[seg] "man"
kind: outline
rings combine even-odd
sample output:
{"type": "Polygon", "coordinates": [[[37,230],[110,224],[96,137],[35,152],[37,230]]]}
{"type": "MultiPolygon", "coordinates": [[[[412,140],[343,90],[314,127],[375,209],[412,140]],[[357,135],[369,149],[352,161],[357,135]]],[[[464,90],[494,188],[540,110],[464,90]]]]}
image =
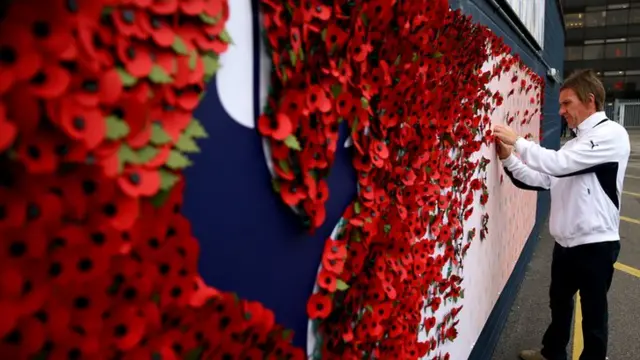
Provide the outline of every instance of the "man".
{"type": "Polygon", "coordinates": [[[630,153],[629,136],[625,129],[615,122],[607,119],[603,110],[605,95],[604,87],[593,71],[587,70],[578,72],[567,78],[560,91],[560,115],[566,118],[569,127],[575,129],[577,137],[568,141],[559,151],[546,149],[519,136],[507,126],[498,125],[494,127],[498,154],[508,175],[516,186],[532,190],[551,190],[551,206],[549,223],[551,235],[556,239],[551,267],[550,304],[552,319],[543,337],[541,351],[525,350],[519,356],[525,360],[567,360],[566,348],[570,338],[573,309],[573,299],[575,292],[580,291],[583,322],[584,347],[580,360],[606,360],[608,337],[608,313],[607,294],[611,284],[614,268],[620,249],[619,232],[620,206],[623,181],[630,153]],[[514,146],[521,159],[513,155],[510,146],[514,146]]]}
{"type": "Polygon", "coordinates": [[[566,137],[568,125],[566,119],[563,117],[561,117],[561,138],[565,138],[566,137]]]}

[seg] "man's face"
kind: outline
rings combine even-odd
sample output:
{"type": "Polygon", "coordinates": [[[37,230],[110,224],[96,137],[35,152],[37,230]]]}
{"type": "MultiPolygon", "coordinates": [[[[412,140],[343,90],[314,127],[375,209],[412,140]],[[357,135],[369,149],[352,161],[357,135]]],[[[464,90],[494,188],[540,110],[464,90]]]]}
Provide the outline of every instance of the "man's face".
{"type": "Polygon", "coordinates": [[[560,109],[559,114],[565,118],[569,127],[574,129],[593,112],[589,110],[595,105],[591,105],[593,102],[593,98],[590,98],[588,103],[582,103],[572,89],[563,89],[560,93],[560,109]]]}

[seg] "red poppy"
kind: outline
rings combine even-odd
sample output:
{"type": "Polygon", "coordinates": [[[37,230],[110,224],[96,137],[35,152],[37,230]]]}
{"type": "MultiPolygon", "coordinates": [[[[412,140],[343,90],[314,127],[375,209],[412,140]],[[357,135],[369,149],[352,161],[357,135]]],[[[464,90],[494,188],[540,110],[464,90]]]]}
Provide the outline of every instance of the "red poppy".
{"type": "Polygon", "coordinates": [[[263,135],[272,137],[277,140],[284,140],[287,136],[291,135],[292,128],[292,124],[290,118],[284,113],[279,113],[274,116],[261,115],[258,121],[258,129],[263,135]]]}
{"type": "Polygon", "coordinates": [[[13,34],[10,36],[3,36],[0,40],[0,48],[2,48],[2,60],[0,63],[0,81],[2,93],[10,88],[15,81],[22,81],[30,79],[36,74],[42,65],[42,59],[41,54],[37,52],[37,48],[33,38],[29,36],[29,32],[23,31],[18,24],[4,21],[0,25],[0,33],[5,34],[13,34]]]}
{"type": "Polygon", "coordinates": [[[330,313],[332,308],[332,304],[331,300],[327,295],[320,293],[314,293],[309,299],[307,303],[307,312],[308,316],[312,319],[323,318],[327,317],[330,313]]]}

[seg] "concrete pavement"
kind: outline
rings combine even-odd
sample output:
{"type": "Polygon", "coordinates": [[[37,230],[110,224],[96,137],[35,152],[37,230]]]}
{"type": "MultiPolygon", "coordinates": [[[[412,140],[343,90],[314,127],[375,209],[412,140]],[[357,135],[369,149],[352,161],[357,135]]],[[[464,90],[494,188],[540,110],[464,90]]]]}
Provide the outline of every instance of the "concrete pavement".
{"type": "MultiPolygon", "coordinates": [[[[609,360],[640,360],[640,238],[637,234],[640,229],[640,130],[629,130],[632,152],[625,180],[621,211],[622,219],[620,227],[622,246],[611,290],[609,294],[610,324],[609,360]]],[[[554,242],[548,231],[548,223],[541,230],[541,237],[530,264],[493,356],[492,360],[516,360],[521,349],[539,348],[541,339],[550,319],[550,311],[548,307],[548,288],[550,280],[551,255],[554,242]]],[[[578,312],[574,318],[574,330],[573,339],[568,349],[569,360],[578,360],[582,345],[581,331],[579,325],[581,316],[578,312]]]]}

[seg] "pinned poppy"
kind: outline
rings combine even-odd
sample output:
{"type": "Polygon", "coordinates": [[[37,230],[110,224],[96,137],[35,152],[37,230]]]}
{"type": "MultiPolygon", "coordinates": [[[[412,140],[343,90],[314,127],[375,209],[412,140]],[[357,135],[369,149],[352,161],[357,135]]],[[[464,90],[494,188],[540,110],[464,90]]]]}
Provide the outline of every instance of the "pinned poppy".
{"type": "Polygon", "coordinates": [[[178,11],[178,7],[179,1],[177,0],[153,0],[152,4],[149,7],[150,10],[155,13],[161,15],[170,15],[178,11]]]}
{"type": "Polygon", "coordinates": [[[5,356],[12,359],[26,359],[36,354],[44,344],[46,337],[45,329],[41,323],[35,319],[30,317],[25,317],[17,321],[17,326],[5,336],[0,342],[0,352],[5,356]]]}
{"type": "Polygon", "coordinates": [[[86,76],[79,79],[74,79],[74,84],[78,89],[74,96],[78,103],[84,106],[95,106],[99,104],[112,104],[118,100],[123,90],[123,85],[117,70],[114,69],[107,71],[97,77],[86,76]]]}
{"type": "Polygon", "coordinates": [[[104,338],[121,350],[128,350],[133,348],[143,337],[145,326],[145,321],[134,306],[121,306],[109,312],[105,322],[103,333],[104,338]]]}
{"type": "Polygon", "coordinates": [[[169,47],[173,44],[176,38],[174,32],[172,28],[162,17],[155,15],[151,15],[142,17],[141,22],[141,27],[145,32],[147,34],[151,36],[155,43],[159,46],[164,48],[169,47]]]}
{"type": "Polygon", "coordinates": [[[98,146],[104,140],[106,133],[106,125],[101,112],[98,108],[92,107],[85,107],[79,104],[71,98],[61,100],[59,108],[59,115],[55,118],[59,120],[62,128],[72,138],[83,140],[89,150],[98,146]]]}
{"type": "Polygon", "coordinates": [[[140,196],[153,196],[160,188],[160,183],[161,181],[159,172],[155,170],[148,170],[137,167],[127,167],[122,175],[118,180],[120,186],[124,193],[132,197],[136,198],[140,196]]]}
{"type": "Polygon", "coordinates": [[[31,78],[29,88],[32,93],[40,97],[47,99],[60,96],[66,90],[70,83],[71,78],[69,73],[63,67],[53,64],[44,64],[40,70],[31,78]]]}
{"type": "Polygon", "coordinates": [[[106,221],[110,223],[115,229],[122,230],[129,229],[137,219],[139,214],[139,201],[137,198],[133,198],[119,192],[117,192],[113,198],[103,200],[100,205],[95,211],[96,216],[95,221],[101,222],[106,221]]]}
{"type": "Polygon", "coordinates": [[[331,300],[328,295],[318,292],[320,293],[314,293],[309,299],[307,303],[307,312],[308,316],[312,319],[325,318],[330,314],[332,308],[332,304],[331,300]]]}
{"type": "Polygon", "coordinates": [[[0,91],[0,93],[7,91],[14,82],[31,79],[38,71],[42,65],[42,58],[36,47],[32,37],[17,24],[4,21],[0,25],[0,33],[5,34],[11,34],[11,36],[2,36],[0,39],[0,85],[4,91],[0,91]]]}
{"type": "Polygon", "coordinates": [[[151,53],[148,46],[131,42],[127,37],[118,37],[116,40],[116,48],[118,57],[124,65],[126,70],[134,79],[148,76],[152,70],[153,64],[151,53]]]}

